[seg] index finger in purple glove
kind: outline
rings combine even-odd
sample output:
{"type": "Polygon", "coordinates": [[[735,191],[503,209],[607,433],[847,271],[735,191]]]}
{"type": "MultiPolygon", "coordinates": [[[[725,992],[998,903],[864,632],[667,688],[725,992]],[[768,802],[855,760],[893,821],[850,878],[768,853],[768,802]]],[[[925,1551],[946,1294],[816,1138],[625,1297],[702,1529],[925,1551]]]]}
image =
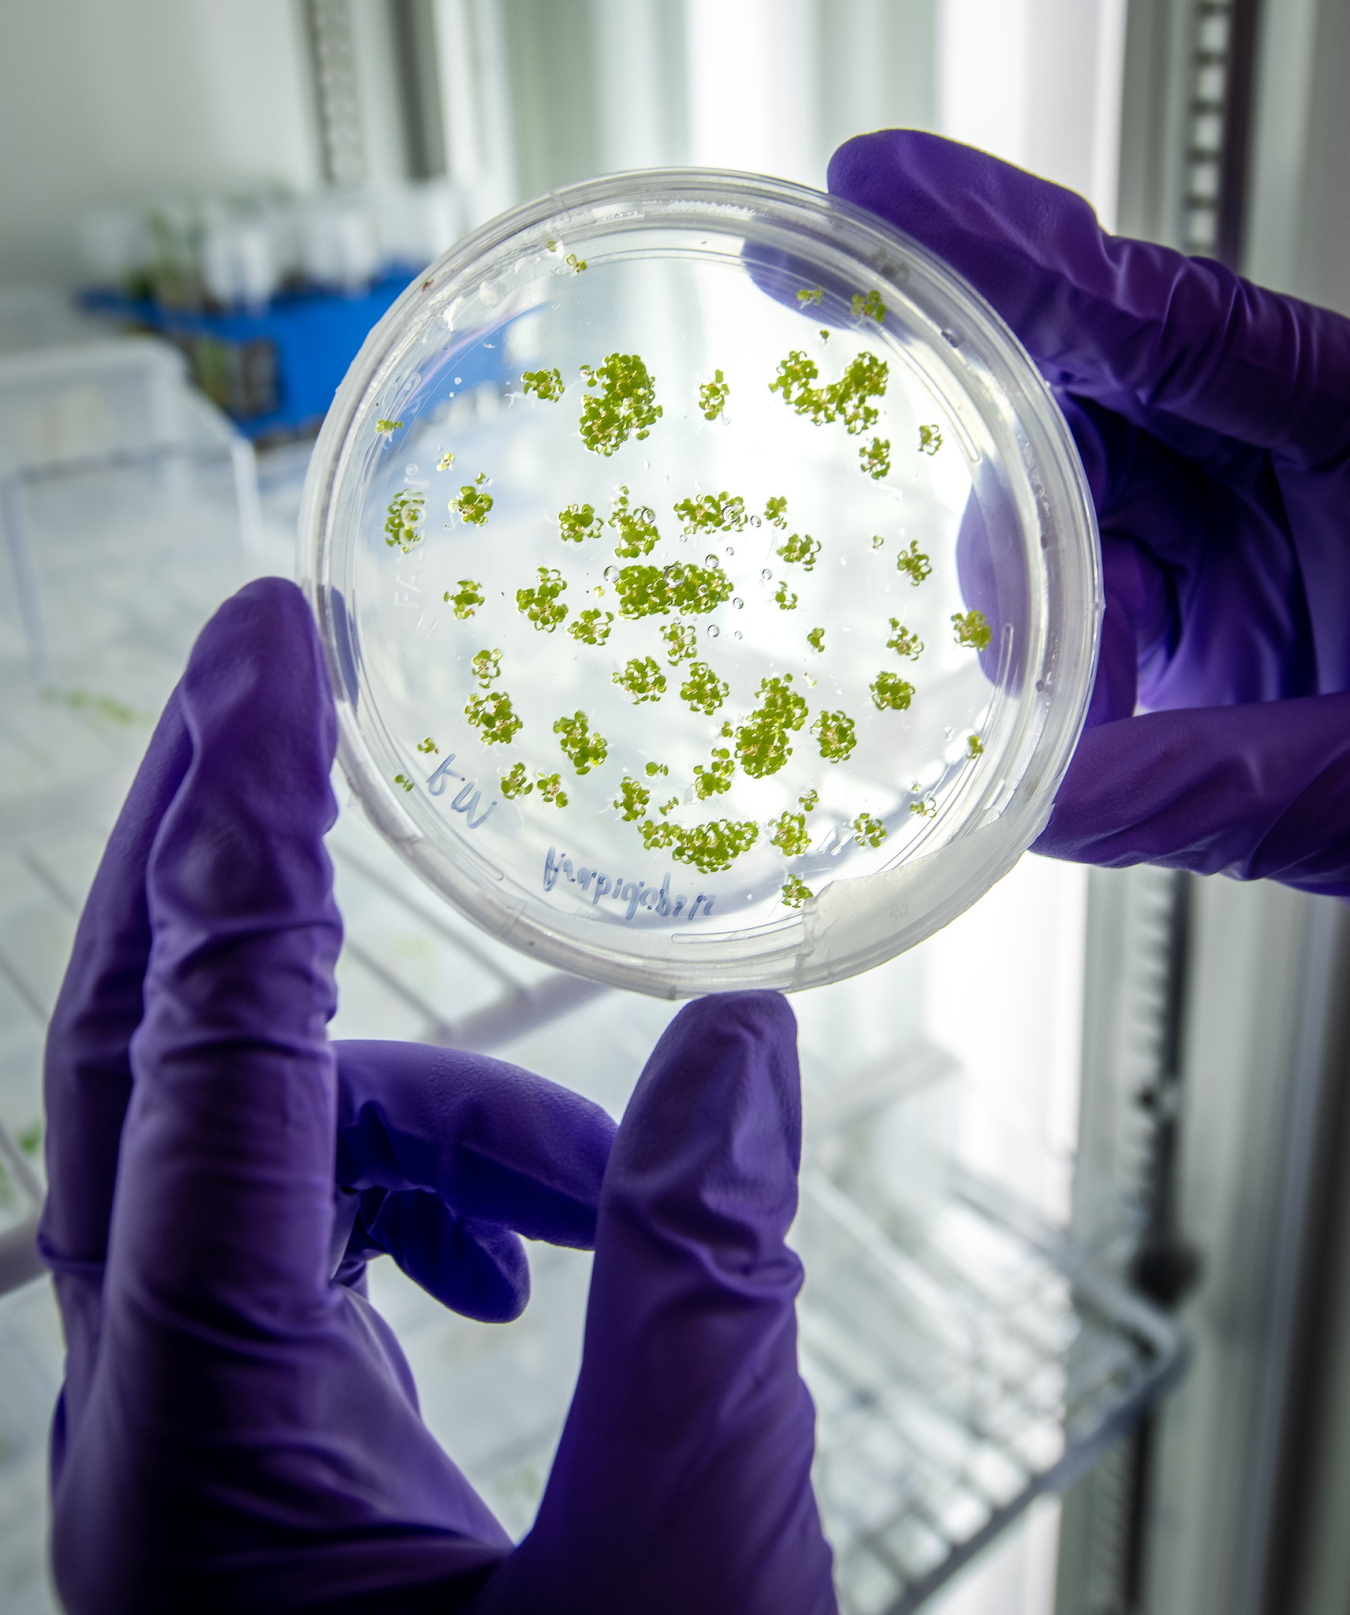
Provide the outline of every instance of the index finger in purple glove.
{"type": "Polygon", "coordinates": [[[1350,440],[1350,320],[1252,285],[1213,260],[1188,258],[1162,246],[1107,235],[1083,198],[972,149],[917,131],[893,130],[855,137],[836,151],[827,171],[830,191],[879,214],[944,258],[996,307],[1054,384],[1091,396],[1124,393],[1198,425],[1286,455],[1298,464],[1319,465],[1343,455],[1350,440]]]}
{"type": "Polygon", "coordinates": [[[562,1615],[638,1609],[649,1615],[827,1615],[835,1609],[830,1563],[810,1483],[815,1413],[797,1368],[795,1305],[801,1265],[783,1241],[796,1210],[800,1136],[800,1098],[793,1016],[777,993],[743,993],[698,999],[674,1018],[648,1062],[620,1126],[602,1192],[582,1370],[535,1528],[484,1593],[482,1611],[545,1608],[562,1615]]]}

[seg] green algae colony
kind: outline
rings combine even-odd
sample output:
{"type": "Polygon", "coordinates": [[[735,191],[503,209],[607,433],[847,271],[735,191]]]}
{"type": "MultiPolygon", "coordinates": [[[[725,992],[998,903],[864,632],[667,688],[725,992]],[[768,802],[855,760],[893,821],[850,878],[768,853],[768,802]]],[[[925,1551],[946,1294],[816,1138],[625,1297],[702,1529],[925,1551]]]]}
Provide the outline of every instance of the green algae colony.
{"type": "Polygon", "coordinates": [[[603,736],[590,730],[589,722],[584,713],[578,709],[571,718],[561,717],[553,724],[553,732],[559,736],[561,748],[579,775],[585,775],[590,769],[603,763],[608,755],[607,743],[603,736]]]}
{"type": "Polygon", "coordinates": [[[645,364],[639,356],[613,353],[598,367],[584,365],[580,368],[588,388],[599,388],[586,396],[579,425],[580,435],[588,448],[607,457],[611,456],[632,436],[643,441],[663,411],[655,402],[654,384],[645,364]]]}
{"type": "Polygon", "coordinates": [[[725,383],[724,374],[721,369],[716,369],[713,380],[702,385],[699,390],[699,407],[706,420],[713,421],[721,414],[729,396],[729,386],[725,383]]]}
{"type": "Polygon", "coordinates": [[[510,696],[504,690],[486,694],[475,694],[463,710],[470,726],[479,730],[485,744],[508,744],[523,726],[522,721],[514,712],[510,696]]]}
{"type": "Polygon", "coordinates": [[[659,700],[666,689],[666,677],[652,657],[630,659],[622,672],[612,673],[612,682],[627,691],[635,705],[659,700]]]}
{"type": "Polygon", "coordinates": [[[517,608],[539,631],[552,633],[567,615],[567,608],[558,598],[568,587],[558,570],[541,567],[537,569],[540,582],[536,587],[517,590],[516,595],[517,608]]]}
{"type": "Polygon", "coordinates": [[[481,591],[481,584],[474,580],[460,579],[458,592],[453,594],[446,590],[443,601],[453,604],[455,618],[465,620],[473,616],[476,608],[484,604],[484,597],[481,591]]]}
{"type": "Polygon", "coordinates": [[[425,496],[417,490],[403,489],[388,506],[384,530],[386,544],[391,547],[399,547],[405,556],[423,537],[421,525],[425,509],[425,496]]]}
{"type": "Polygon", "coordinates": [[[753,778],[766,777],[780,770],[791,755],[790,733],[801,729],[806,719],[807,705],[804,699],[791,689],[792,674],[762,679],[757,695],[760,705],[735,732],[736,753],[746,774],[753,778]]]}

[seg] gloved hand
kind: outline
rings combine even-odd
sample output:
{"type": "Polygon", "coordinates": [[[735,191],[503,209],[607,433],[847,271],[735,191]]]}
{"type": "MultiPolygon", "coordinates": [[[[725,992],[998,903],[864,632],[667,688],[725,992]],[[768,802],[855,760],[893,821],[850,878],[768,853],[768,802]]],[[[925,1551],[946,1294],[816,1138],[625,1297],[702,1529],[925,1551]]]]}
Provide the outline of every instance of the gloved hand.
{"type": "Polygon", "coordinates": [[[589,1102],[498,1061],[429,1048],[326,1042],[341,931],[322,836],[333,820],[334,709],[310,614],[294,586],[271,578],[246,587],[206,627],[156,732],[92,887],[49,1036],[46,1081],[50,1191],[40,1244],[55,1273],[69,1354],[53,1431],[53,1552],[57,1583],[70,1615],[303,1610],[580,1612],[820,1612],[833,1610],[829,1558],[809,1485],[814,1414],[796,1368],[794,1303],[801,1268],[782,1241],[795,1209],[800,1109],[793,1017],[777,994],[700,999],[675,1018],[646,1067],[619,1131],[589,1102]],[[362,1294],[364,1257],[382,1249],[444,1303],[480,1318],[508,1318],[522,1307],[529,1281],[518,1233],[596,1249],[583,1370],[536,1527],[518,1550],[421,1422],[411,1375],[394,1336],[362,1294]]]}
{"type": "Polygon", "coordinates": [[[879,214],[950,263],[995,306],[1056,390],[1083,459],[1100,524],[1107,599],[1100,666],[1088,723],[1036,851],[1116,867],[1146,860],[1199,872],[1275,878],[1307,890],[1350,894],[1350,320],[1255,286],[1214,262],[1104,233],[1084,199],[974,150],[920,132],[890,131],[854,138],[836,152],[829,169],[830,191],[879,214]]]}

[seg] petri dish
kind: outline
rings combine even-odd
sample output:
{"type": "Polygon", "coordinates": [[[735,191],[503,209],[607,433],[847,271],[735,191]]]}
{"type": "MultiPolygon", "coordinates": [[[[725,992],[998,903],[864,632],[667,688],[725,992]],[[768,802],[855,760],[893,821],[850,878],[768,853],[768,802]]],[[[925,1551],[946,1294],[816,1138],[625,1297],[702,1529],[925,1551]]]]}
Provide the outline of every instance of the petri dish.
{"type": "Polygon", "coordinates": [[[1068,429],[1045,383],[999,316],[945,264],[871,215],[812,190],[746,174],[676,169],[615,175],[553,193],[495,219],[431,266],[374,328],[336,395],[313,455],[301,513],[302,568],[337,694],[342,769],[373,823],[432,887],[490,932],[548,963],[609,984],[672,997],[739,987],[807,988],[869,969],[951,921],[1009,869],[1042,828],[1082,725],[1095,668],[1102,595],[1094,513],[1068,429]]]}

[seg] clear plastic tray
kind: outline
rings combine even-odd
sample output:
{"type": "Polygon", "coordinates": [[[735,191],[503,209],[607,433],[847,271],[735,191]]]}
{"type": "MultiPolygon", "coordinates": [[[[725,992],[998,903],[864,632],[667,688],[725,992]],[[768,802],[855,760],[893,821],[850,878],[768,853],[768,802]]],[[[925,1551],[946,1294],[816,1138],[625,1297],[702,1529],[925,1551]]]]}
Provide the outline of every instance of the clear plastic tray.
{"type": "Polygon", "coordinates": [[[805,987],[845,977],[911,946],[961,912],[1011,867],[1042,826],[1081,727],[1095,665],[1102,596],[1094,518],[1072,439],[1046,385],[1000,319],[945,265],[868,214],[805,188],[702,169],[616,175],[548,196],[489,223],[413,284],[370,336],[335,398],[313,457],[301,518],[302,558],[337,692],[343,769],[375,824],[429,883],[490,931],[551,964],[612,984],[672,996],[740,986],[805,987]]]}

